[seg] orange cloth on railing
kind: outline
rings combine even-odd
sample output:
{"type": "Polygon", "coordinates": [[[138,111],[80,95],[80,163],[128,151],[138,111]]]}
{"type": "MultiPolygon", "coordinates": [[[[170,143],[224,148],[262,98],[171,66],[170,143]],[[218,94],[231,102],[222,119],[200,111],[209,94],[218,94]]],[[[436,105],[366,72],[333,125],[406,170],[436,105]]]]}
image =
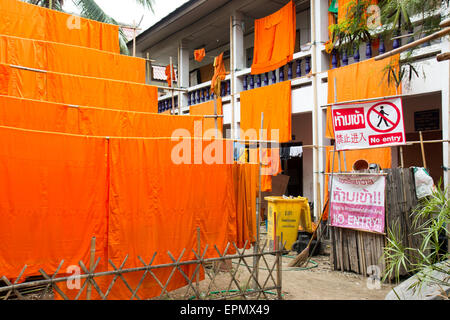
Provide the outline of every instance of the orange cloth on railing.
{"type": "MultiPolygon", "coordinates": [[[[190,115],[200,116],[209,115],[214,115],[214,103],[216,103],[212,100],[207,102],[196,105],[190,106],[190,115]]],[[[215,129],[216,127],[214,118],[203,118],[203,123],[202,130],[203,132],[202,137],[209,137],[217,135],[215,129]],[[207,136],[204,134],[208,132],[207,136]]],[[[223,115],[222,104],[222,99],[218,98],[216,101],[217,115],[223,115]]],[[[223,125],[223,118],[217,118],[217,128],[219,132],[219,137],[222,137],[223,125]]]]}
{"type": "Polygon", "coordinates": [[[61,12],[26,3],[16,0],[0,0],[0,34],[9,35],[38,40],[46,40],[55,42],[75,45],[107,51],[116,53],[120,53],[119,42],[119,26],[102,23],[61,12]]]}
{"type": "Polygon", "coordinates": [[[227,73],[223,62],[223,53],[222,53],[214,59],[214,74],[211,81],[211,85],[210,92],[211,94],[215,94],[217,97],[221,97],[221,83],[225,78],[227,73]]]}
{"type": "MultiPolygon", "coordinates": [[[[354,163],[358,160],[363,159],[371,163],[379,164],[382,169],[386,169],[391,168],[392,155],[391,154],[391,147],[383,148],[357,150],[351,150],[345,151],[345,162],[344,159],[344,152],[340,152],[340,163],[339,160],[338,152],[336,152],[334,162],[334,168],[333,172],[339,172],[339,163],[342,172],[345,172],[345,168],[347,168],[347,172],[351,172],[354,163]]],[[[329,205],[326,204],[329,197],[328,185],[330,180],[331,175],[327,175],[325,180],[324,197],[324,212],[323,219],[324,221],[328,219],[329,209],[329,205]]],[[[326,164],[325,173],[332,173],[333,157],[333,146],[328,146],[326,149],[326,164]]]]}
{"type": "Polygon", "coordinates": [[[276,140],[280,142],[288,142],[292,139],[291,126],[291,112],[292,108],[291,97],[291,81],[286,81],[267,86],[246,91],[240,92],[240,117],[241,139],[260,140],[276,140]],[[262,137],[260,137],[261,121],[261,113],[264,112],[263,127],[264,131],[262,137]]]}
{"type": "Polygon", "coordinates": [[[0,128],[0,274],[10,278],[16,278],[26,263],[27,268],[21,280],[30,275],[40,275],[39,268],[44,269],[48,273],[54,273],[63,258],[64,262],[60,273],[65,273],[68,266],[75,265],[81,260],[88,266],[91,237],[96,236],[96,256],[105,259],[107,240],[107,201],[108,197],[107,170],[107,141],[102,139],[30,132],[12,129],[0,128]]]}
{"type": "Polygon", "coordinates": [[[82,47],[38,40],[34,40],[0,35],[0,63],[17,65],[25,67],[84,76],[96,77],[126,81],[145,83],[145,76],[146,68],[144,59],[138,58],[82,47]]]}
{"type": "Polygon", "coordinates": [[[157,95],[157,87],[136,83],[72,75],[49,72],[44,73],[18,69],[10,66],[0,64],[0,94],[39,100],[75,105],[124,110],[150,112],[157,113],[158,108],[157,95]]]}
{"type": "Polygon", "coordinates": [[[259,74],[271,71],[283,66],[293,59],[293,55],[295,46],[296,30],[296,12],[294,2],[291,1],[278,11],[266,17],[255,20],[255,36],[253,62],[251,69],[251,74],[259,74]]]}
{"type": "Polygon", "coordinates": [[[194,59],[199,62],[201,62],[205,56],[205,48],[200,49],[196,50],[194,52],[194,59]]]}
{"type": "Polygon", "coordinates": [[[175,82],[176,77],[175,70],[173,66],[173,64],[171,68],[171,65],[167,65],[165,70],[166,80],[168,84],[169,87],[172,87],[172,78],[175,82]],[[173,68],[172,71],[172,76],[170,71],[170,69],[173,68]]]}
{"type": "MultiPolygon", "coordinates": [[[[390,58],[375,62],[374,58],[334,69],[328,70],[328,103],[351,101],[360,99],[379,98],[400,94],[402,90],[401,86],[397,88],[393,80],[388,81],[388,76],[387,67],[390,65],[397,69],[399,64],[399,54],[390,58]],[[336,90],[337,94],[336,101],[334,95],[334,80],[336,77],[336,90]]],[[[331,108],[327,108],[327,115],[326,138],[334,138],[333,127],[331,113],[331,108]]]]}
{"type": "Polygon", "coordinates": [[[202,125],[203,117],[186,115],[174,116],[107,109],[84,107],[73,107],[66,105],[34,100],[30,100],[12,97],[0,96],[0,125],[5,126],[44,131],[97,136],[142,137],[171,137],[175,130],[182,128],[187,130],[191,136],[194,136],[194,127],[202,125]]]}

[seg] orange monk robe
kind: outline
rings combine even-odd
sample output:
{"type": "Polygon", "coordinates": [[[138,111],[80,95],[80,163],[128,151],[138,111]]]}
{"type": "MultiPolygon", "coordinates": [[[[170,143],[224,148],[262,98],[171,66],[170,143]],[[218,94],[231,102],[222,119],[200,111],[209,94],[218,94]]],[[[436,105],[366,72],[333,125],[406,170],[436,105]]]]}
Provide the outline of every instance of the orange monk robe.
{"type": "Polygon", "coordinates": [[[283,66],[293,59],[293,55],[295,46],[296,30],[296,14],[294,1],[290,1],[286,6],[269,16],[255,20],[255,30],[254,53],[253,63],[251,69],[251,74],[259,74],[271,71],[283,66]]]}
{"type": "Polygon", "coordinates": [[[195,50],[194,53],[194,57],[196,61],[201,62],[205,56],[205,49],[203,48],[201,49],[195,50]]]}
{"type": "Polygon", "coordinates": [[[222,96],[221,95],[221,83],[225,78],[227,73],[223,62],[223,53],[222,53],[214,59],[214,73],[213,77],[211,81],[211,90],[210,92],[215,94],[218,97],[222,96]]]}

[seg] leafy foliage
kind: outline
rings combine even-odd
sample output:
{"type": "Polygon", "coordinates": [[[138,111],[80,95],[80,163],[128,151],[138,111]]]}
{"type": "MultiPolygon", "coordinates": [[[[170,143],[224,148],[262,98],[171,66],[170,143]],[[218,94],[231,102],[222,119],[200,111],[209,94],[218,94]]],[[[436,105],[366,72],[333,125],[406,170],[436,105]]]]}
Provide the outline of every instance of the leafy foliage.
{"type": "MultiPolygon", "coordinates": [[[[384,250],[384,256],[386,263],[386,271],[384,276],[384,280],[395,276],[396,280],[399,281],[400,271],[404,270],[411,274],[418,273],[418,280],[410,287],[416,289],[421,287],[424,283],[429,283],[441,286],[450,286],[450,255],[445,247],[445,243],[450,235],[448,227],[450,223],[450,200],[448,196],[448,189],[442,190],[439,184],[432,195],[422,200],[413,212],[413,226],[417,231],[413,234],[421,236],[421,243],[419,248],[411,248],[405,247],[402,243],[402,236],[396,223],[393,228],[388,230],[387,245],[384,250]],[[446,275],[441,279],[432,276],[432,271],[437,271],[446,275]]],[[[448,298],[444,293],[443,297],[448,298]]]]}
{"type": "MultiPolygon", "coordinates": [[[[355,48],[358,48],[364,43],[372,42],[380,37],[388,41],[404,32],[420,38],[436,31],[439,27],[440,22],[449,17],[449,12],[441,9],[449,5],[450,0],[379,0],[381,26],[375,31],[370,29],[367,24],[367,10],[373,1],[365,0],[351,0],[348,5],[345,20],[330,26],[332,37],[327,44],[327,52],[331,52],[334,49],[340,52],[345,52],[350,55],[355,48]]],[[[413,64],[412,54],[415,49],[411,49],[407,55],[396,68],[389,67],[386,71],[388,80],[394,82],[398,87],[405,80],[411,81],[414,76],[419,77],[419,73],[413,64]]]]}

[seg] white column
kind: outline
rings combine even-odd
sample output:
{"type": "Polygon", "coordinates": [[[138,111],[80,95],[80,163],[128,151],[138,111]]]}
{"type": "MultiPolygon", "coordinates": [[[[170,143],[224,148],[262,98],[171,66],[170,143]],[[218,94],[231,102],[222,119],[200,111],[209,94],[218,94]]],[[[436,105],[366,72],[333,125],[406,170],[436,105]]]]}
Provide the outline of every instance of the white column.
{"type": "Polygon", "coordinates": [[[231,96],[230,110],[231,112],[231,126],[232,138],[238,138],[237,126],[238,118],[237,114],[239,110],[238,107],[236,95],[243,90],[243,81],[236,77],[236,71],[242,70],[245,66],[244,34],[243,14],[238,11],[233,11],[230,21],[230,74],[231,96]]]}
{"type": "MultiPolygon", "coordinates": [[[[323,207],[324,192],[326,192],[323,187],[323,176],[319,173],[324,171],[324,151],[317,147],[323,144],[323,140],[325,131],[322,118],[323,114],[320,109],[319,102],[321,100],[319,96],[320,91],[319,89],[320,81],[318,77],[314,75],[313,80],[313,99],[314,103],[313,110],[313,145],[318,146],[313,150],[313,167],[314,173],[313,177],[314,203],[314,215],[317,220],[321,216],[321,210],[320,203],[323,207]],[[320,184],[320,199],[319,197],[318,184],[320,184]]],[[[326,58],[322,52],[322,42],[326,41],[328,36],[327,27],[328,29],[328,20],[327,16],[328,4],[328,0],[311,0],[311,40],[312,44],[311,48],[312,60],[312,73],[323,71],[327,69],[326,58]]]]}
{"type": "MultiPolygon", "coordinates": [[[[242,13],[236,10],[233,14],[233,24],[232,28],[234,44],[233,42],[234,71],[244,70],[245,66],[245,58],[244,35],[244,17],[242,13]]],[[[243,80],[236,78],[235,81],[235,93],[240,93],[243,89],[243,80]]]]}
{"type": "MultiPolygon", "coordinates": [[[[179,79],[178,83],[179,87],[188,88],[189,86],[189,51],[188,42],[185,40],[180,40],[179,45],[178,69],[178,75],[179,79]]],[[[182,109],[187,107],[187,102],[188,100],[187,93],[180,93],[179,98],[179,102],[182,109]]]]}

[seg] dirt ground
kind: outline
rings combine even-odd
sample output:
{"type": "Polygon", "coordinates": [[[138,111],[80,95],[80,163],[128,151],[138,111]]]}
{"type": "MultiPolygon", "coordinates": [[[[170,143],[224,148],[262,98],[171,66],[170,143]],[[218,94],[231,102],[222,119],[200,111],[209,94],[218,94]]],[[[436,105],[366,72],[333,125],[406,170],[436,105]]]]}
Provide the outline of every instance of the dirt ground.
{"type": "MultiPolygon", "coordinates": [[[[317,264],[309,263],[310,268],[306,270],[288,267],[289,263],[296,253],[292,252],[282,259],[282,300],[383,300],[394,285],[380,284],[379,288],[369,289],[374,287],[373,282],[359,274],[332,270],[328,254],[312,257],[317,264]]],[[[252,279],[249,270],[252,270],[252,258],[245,258],[246,264],[236,258],[232,263],[231,270],[220,272],[210,277],[206,276],[204,280],[200,282],[200,292],[204,293],[226,290],[237,291],[243,289],[247,290],[252,288],[252,279]],[[234,274],[237,281],[233,282],[230,273],[234,274]],[[215,279],[211,285],[211,278],[215,279]]],[[[251,295],[246,299],[277,299],[276,290],[272,288],[276,285],[276,271],[272,272],[272,278],[269,271],[274,265],[277,258],[273,255],[266,255],[260,260],[259,281],[265,288],[269,288],[267,297],[251,295]]],[[[184,299],[194,293],[186,294],[186,288],[182,288],[171,293],[171,299],[184,299]]],[[[219,297],[218,296],[202,297],[211,300],[219,297]]],[[[242,299],[242,297],[236,297],[232,299],[242,299]]],[[[246,253],[251,253],[251,249],[246,253]]]]}
{"type": "Polygon", "coordinates": [[[368,287],[368,278],[354,273],[336,271],[332,270],[329,260],[329,256],[322,256],[312,257],[319,265],[315,268],[307,270],[291,271],[287,266],[289,259],[284,258],[283,261],[284,270],[282,274],[282,290],[284,294],[284,299],[289,300],[383,300],[387,293],[391,290],[392,286],[387,284],[381,284],[379,289],[369,289],[371,282],[368,287]]]}

